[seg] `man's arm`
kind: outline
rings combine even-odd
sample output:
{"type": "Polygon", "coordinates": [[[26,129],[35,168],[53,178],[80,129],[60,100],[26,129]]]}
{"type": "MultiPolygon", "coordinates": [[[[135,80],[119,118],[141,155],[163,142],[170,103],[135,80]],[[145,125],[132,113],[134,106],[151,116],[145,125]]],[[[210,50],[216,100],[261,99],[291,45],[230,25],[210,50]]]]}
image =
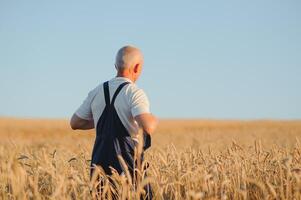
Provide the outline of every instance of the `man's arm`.
{"type": "Polygon", "coordinates": [[[136,116],[135,119],[139,126],[140,127],[146,132],[149,134],[152,134],[155,130],[157,126],[158,122],[157,118],[153,115],[149,113],[145,113],[136,116]]]}
{"type": "Polygon", "coordinates": [[[78,130],[76,129],[85,130],[93,129],[94,127],[93,115],[91,107],[91,104],[97,92],[98,88],[97,86],[95,89],[91,90],[86,98],[81,105],[73,115],[70,121],[70,125],[73,130],[78,130]]]}
{"type": "Polygon", "coordinates": [[[70,121],[70,125],[73,130],[78,130],[76,129],[85,130],[93,129],[94,127],[94,121],[92,120],[86,120],[79,117],[75,114],[74,113],[70,121]]]}

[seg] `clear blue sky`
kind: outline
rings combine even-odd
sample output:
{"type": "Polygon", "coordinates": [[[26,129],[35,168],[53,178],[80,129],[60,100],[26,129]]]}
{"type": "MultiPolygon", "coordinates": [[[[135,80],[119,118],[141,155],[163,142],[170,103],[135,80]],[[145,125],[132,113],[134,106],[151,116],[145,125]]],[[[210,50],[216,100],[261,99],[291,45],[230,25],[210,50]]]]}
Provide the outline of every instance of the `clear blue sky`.
{"type": "Polygon", "coordinates": [[[0,116],[68,118],[81,103],[91,88],[115,75],[114,58],[118,49],[127,44],[132,44],[141,48],[145,56],[144,73],[137,84],[146,91],[151,103],[151,110],[161,118],[206,118],[229,119],[301,119],[301,2],[297,0],[207,1],[117,1],[29,1],[20,1],[0,0],[0,116]]]}

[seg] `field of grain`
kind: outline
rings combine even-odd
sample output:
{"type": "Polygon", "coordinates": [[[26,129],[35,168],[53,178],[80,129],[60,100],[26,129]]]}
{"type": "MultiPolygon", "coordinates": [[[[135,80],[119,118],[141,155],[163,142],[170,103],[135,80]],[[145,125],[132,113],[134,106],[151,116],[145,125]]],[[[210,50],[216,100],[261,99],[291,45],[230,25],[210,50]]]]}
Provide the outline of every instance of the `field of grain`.
{"type": "MultiPolygon", "coordinates": [[[[146,153],[146,162],[150,163],[147,169],[148,177],[135,184],[124,176],[114,175],[115,189],[111,188],[109,180],[105,182],[105,191],[102,196],[109,199],[113,192],[121,199],[138,199],[143,193],[142,186],[149,182],[153,189],[154,199],[295,199],[301,199],[301,121],[227,121],[193,120],[161,120],[158,129],[153,135],[152,146],[146,153]]],[[[92,199],[95,191],[94,185],[90,184],[89,168],[91,152],[94,139],[94,131],[71,131],[66,120],[26,120],[2,118],[0,122],[0,199],[92,199]]]]}

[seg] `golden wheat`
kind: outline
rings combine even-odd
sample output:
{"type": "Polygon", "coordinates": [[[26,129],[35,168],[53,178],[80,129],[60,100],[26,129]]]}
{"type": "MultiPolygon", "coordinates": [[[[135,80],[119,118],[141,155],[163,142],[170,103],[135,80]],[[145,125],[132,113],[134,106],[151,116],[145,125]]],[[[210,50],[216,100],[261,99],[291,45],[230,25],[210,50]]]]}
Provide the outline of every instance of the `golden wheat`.
{"type": "MultiPolygon", "coordinates": [[[[144,194],[143,187],[150,183],[153,190],[154,199],[296,199],[301,199],[301,146],[300,142],[301,130],[301,122],[297,121],[284,122],[280,121],[255,121],[251,122],[231,121],[163,120],[153,137],[153,147],[146,152],[146,160],[137,170],[138,181],[131,180],[128,174],[119,176],[116,172],[110,178],[103,176],[103,184],[102,194],[97,194],[97,182],[90,182],[90,159],[94,136],[94,132],[73,131],[69,129],[67,120],[22,120],[2,118],[0,124],[0,199],[73,199],[112,198],[117,196],[121,199],[138,199],[144,194]]],[[[98,169],[99,175],[102,169],[98,169]]]]}

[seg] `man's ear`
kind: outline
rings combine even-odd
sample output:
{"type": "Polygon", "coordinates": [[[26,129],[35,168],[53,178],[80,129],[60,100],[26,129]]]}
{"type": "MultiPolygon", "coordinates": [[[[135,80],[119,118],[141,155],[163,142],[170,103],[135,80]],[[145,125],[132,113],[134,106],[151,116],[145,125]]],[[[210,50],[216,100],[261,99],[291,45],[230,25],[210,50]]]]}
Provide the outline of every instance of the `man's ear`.
{"type": "Polygon", "coordinates": [[[141,65],[137,64],[134,66],[134,73],[138,73],[139,69],[139,66],[141,65]]]}

